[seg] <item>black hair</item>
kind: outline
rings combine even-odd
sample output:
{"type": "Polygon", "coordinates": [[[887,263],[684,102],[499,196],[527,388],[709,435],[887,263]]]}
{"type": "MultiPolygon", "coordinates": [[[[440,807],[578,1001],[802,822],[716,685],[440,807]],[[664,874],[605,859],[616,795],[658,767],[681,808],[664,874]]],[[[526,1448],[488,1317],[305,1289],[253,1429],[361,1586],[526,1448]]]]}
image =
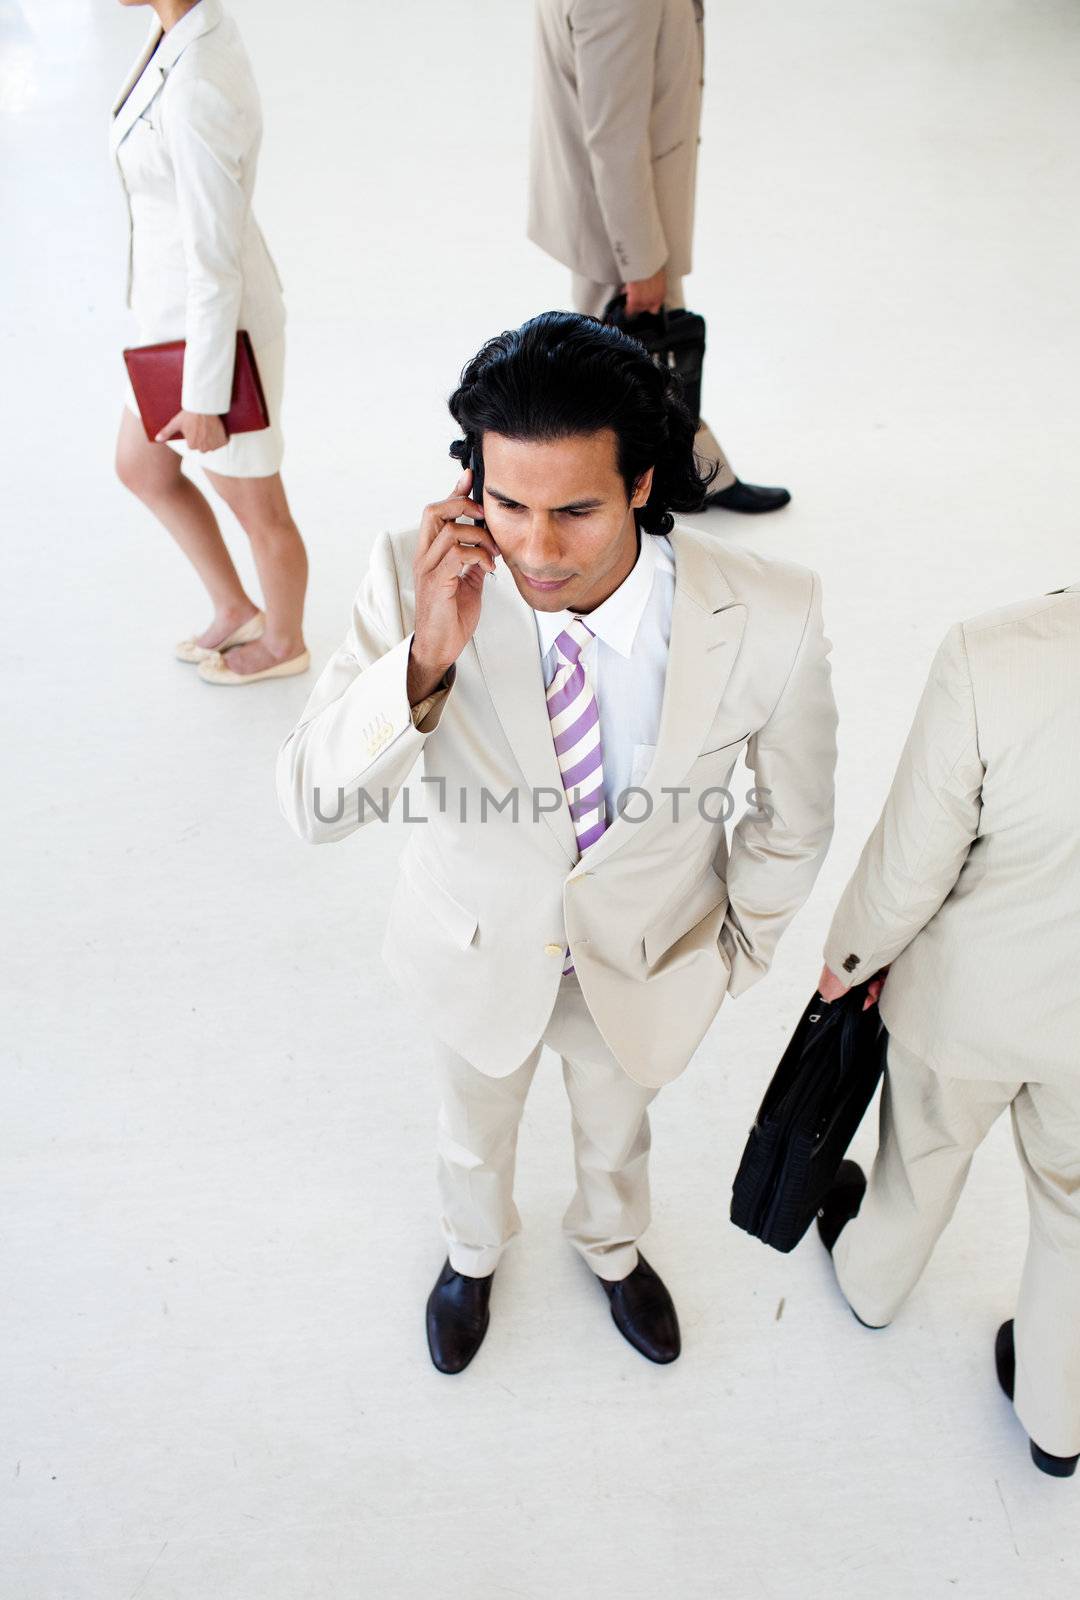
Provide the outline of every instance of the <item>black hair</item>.
{"type": "Polygon", "coordinates": [[[450,445],[450,454],[466,466],[479,454],[483,434],[487,429],[517,440],[550,441],[612,428],[617,438],[617,462],[628,496],[649,466],[655,468],[649,500],[635,512],[641,531],[665,535],[675,523],[671,512],[698,512],[718,468],[694,456],[695,421],[686,405],[678,375],[653,360],[642,343],[615,327],[576,313],[550,310],[490,339],[466,365],[447,405],[465,435],[450,445]]]}

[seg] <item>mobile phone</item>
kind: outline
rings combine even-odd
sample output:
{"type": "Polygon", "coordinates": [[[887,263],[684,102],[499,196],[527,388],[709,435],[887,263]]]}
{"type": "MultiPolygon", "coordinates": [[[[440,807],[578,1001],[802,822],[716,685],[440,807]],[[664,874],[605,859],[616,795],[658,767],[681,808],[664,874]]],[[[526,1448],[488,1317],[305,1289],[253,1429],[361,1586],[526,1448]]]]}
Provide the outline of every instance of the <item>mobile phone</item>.
{"type": "MultiPolygon", "coordinates": [[[[481,506],[484,482],[484,463],[478,440],[470,440],[470,436],[467,432],[464,438],[454,440],[450,447],[449,454],[460,463],[463,468],[472,469],[472,482],[468,496],[481,506]]],[[[472,525],[486,528],[486,521],[482,518],[471,518],[472,525]]]]}
{"type": "MultiPolygon", "coordinates": [[[[484,469],[483,458],[478,441],[474,445],[469,457],[468,464],[472,470],[472,483],[470,491],[470,498],[478,504],[483,506],[484,469]]],[[[486,521],[482,519],[473,519],[477,526],[486,527],[486,521]]]]}

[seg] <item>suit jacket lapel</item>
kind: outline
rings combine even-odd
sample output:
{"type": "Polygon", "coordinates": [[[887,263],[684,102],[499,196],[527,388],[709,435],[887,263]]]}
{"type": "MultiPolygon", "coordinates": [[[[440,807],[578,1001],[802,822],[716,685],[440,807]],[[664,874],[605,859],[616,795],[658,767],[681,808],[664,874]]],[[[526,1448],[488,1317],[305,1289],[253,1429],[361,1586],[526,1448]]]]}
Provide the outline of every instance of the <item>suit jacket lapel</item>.
{"type": "Polygon", "coordinates": [[[143,49],[114,104],[110,146],[114,152],[160,87],[168,71],[190,42],[218,25],[224,15],[221,0],[201,0],[198,5],[165,33],[156,22],[143,49]]]}
{"type": "MultiPolygon", "coordinates": [[[[735,597],[713,553],[691,531],[676,527],[670,536],[676,568],[669,648],[660,723],[653,762],[640,786],[651,797],[651,816],[671,799],[660,791],[679,784],[700,752],[703,739],[715,716],[738,653],[748,615],[746,606],[735,597]]],[[[644,824],[616,815],[576,870],[592,870],[634,836],[644,824]]],[[[632,797],[627,808],[631,817],[641,817],[647,806],[639,797],[632,797]]]]}
{"type": "Polygon", "coordinates": [[[155,23],[143,48],[124,82],[113,107],[113,118],[110,131],[110,147],[114,152],[160,87],[163,79],[159,61],[155,62],[153,70],[146,70],[162,37],[162,29],[155,23]]]}
{"type": "MultiPolygon", "coordinates": [[[[669,799],[660,789],[679,783],[698,754],[733,667],[746,623],[747,607],[736,600],[715,557],[696,534],[676,527],[670,535],[676,567],[668,662],[655,757],[643,784],[656,811],[669,799]]],[[[533,614],[505,565],[485,596],[473,642],[495,710],[529,789],[563,790],[547,712],[545,685],[533,614]]],[[[630,839],[641,824],[615,817],[581,864],[589,870],[630,839]]],[[[578,859],[577,841],[566,804],[545,816],[561,850],[572,860],[578,859]]],[[[630,803],[631,815],[639,814],[645,802],[630,803]]]]}

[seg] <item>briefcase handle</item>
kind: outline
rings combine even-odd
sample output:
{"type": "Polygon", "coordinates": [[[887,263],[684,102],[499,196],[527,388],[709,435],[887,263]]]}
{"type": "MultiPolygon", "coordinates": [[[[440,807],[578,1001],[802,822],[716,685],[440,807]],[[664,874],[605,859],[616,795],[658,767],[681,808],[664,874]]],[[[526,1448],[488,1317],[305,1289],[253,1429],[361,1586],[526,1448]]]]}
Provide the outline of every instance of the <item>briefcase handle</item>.
{"type": "Polygon", "coordinates": [[[668,308],[664,304],[658,313],[642,312],[631,318],[627,316],[625,310],[627,299],[625,293],[620,292],[612,297],[605,307],[602,318],[603,322],[617,327],[631,334],[636,325],[646,320],[655,325],[661,335],[666,336],[668,329],[668,308]]]}

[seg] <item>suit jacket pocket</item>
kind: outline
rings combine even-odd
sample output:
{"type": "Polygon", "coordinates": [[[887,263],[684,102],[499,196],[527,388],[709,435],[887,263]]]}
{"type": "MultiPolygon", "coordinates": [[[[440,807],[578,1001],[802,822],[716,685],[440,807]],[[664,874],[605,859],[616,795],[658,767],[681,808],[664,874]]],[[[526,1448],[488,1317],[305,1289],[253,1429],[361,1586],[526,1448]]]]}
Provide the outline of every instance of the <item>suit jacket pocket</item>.
{"type": "Polygon", "coordinates": [[[719,746],[714,746],[700,752],[694,760],[701,760],[706,757],[734,751],[749,738],[749,732],[719,746]]]}
{"type": "Polygon", "coordinates": [[[452,941],[464,949],[471,945],[478,925],[478,916],[463,906],[437,878],[417,855],[408,852],[402,857],[401,869],[410,886],[452,941]]]}
{"type": "Polygon", "coordinates": [[[719,932],[728,905],[727,884],[711,867],[707,867],[701,877],[675,905],[667,908],[657,921],[644,932],[643,946],[645,961],[650,970],[663,961],[665,969],[689,961],[705,950],[717,947],[719,932]]]}

